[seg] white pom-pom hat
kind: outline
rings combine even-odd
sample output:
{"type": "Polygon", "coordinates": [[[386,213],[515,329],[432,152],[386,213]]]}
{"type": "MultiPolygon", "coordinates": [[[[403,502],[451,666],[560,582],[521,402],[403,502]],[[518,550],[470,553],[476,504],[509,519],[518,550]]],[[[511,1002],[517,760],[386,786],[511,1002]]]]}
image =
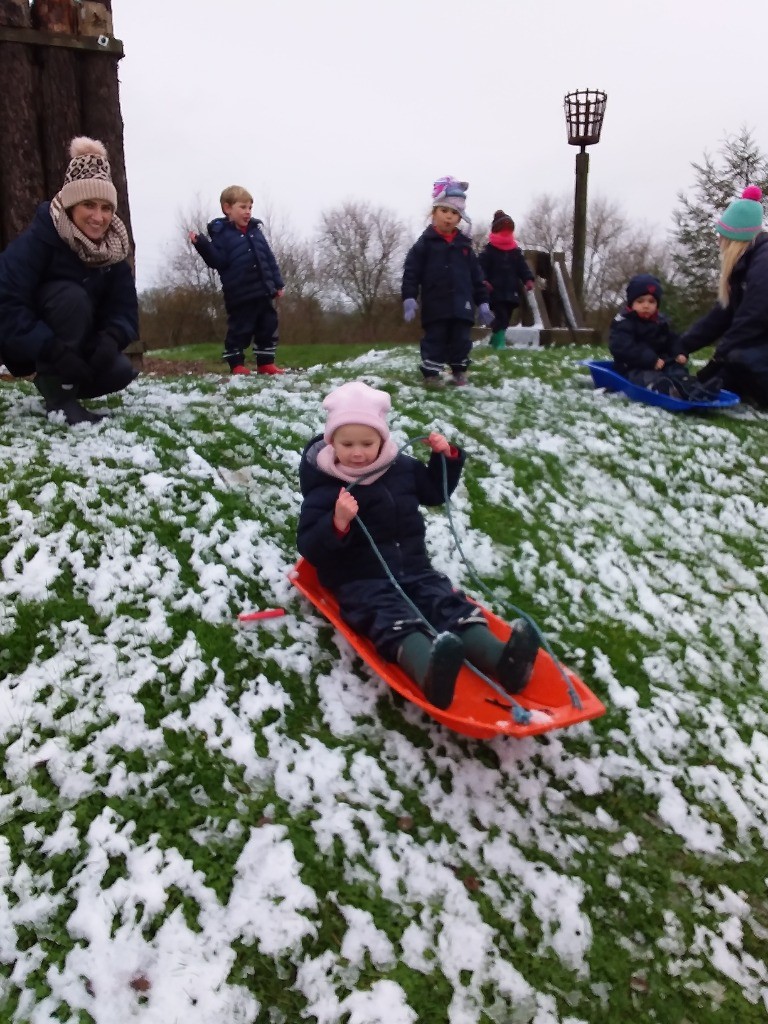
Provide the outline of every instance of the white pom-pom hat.
{"type": "Polygon", "coordinates": [[[64,183],[59,193],[63,209],[68,209],[85,200],[99,199],[109,202],[115,209],[117,205],[117,194],[111,178],[111,170],[105,147],[100,141],[84,136],[73,138],[70,144],[70,162],[66,171],[64,183]]]}

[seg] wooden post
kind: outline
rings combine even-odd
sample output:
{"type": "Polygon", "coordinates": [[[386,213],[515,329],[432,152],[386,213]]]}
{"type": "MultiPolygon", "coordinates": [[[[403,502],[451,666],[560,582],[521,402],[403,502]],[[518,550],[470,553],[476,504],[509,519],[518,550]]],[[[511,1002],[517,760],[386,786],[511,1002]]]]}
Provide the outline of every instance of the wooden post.
{"type": "MultiPolygon", "coordinates": [[[[45,174],[46,194],[49,199],[61,188],[69,159],[68,144],[75,135],[80,134],[79,84],[76,52],[69,49],[57,47],[41,47],[38,56],[40,71],[39,87],[40,143],[45,174]]],[[[36,30],[63,35],[72,35],[76,27],[74,8],[70,0],[32,0],[32,25],[36,30]]]]}
{"type": "MultiPolygon", "coordinates": [[[[118,200],[118,215],[125,223],[132,246],[133,242],[124,154],[124,126],[120,109],[118,69],[118,58],[110,53],[84,52],[80,55],[81,65],[81,81],[82,127],[84,133],[102,141],[107,149],[118,200]]],[[[112,22],[112,0],[90,1],[81,4],[80,31],[82,35],[111,37],[113,31],[112,22]]]]}
{"type": "Polygon", "coordinates": [[[55,33],[76,34],[76,18],[73,5],[71,0],[32,0],[32,6],[31,11],[33,28],[55,33]]]}
{"type": "MultiPolygon", "coordinates": [[[[2,41],[0,45],[0,249],[4,247],[29,225],[38,203],[46,198],[43,164],[37,145],[37,116],[35,102],[36,80],[34,59],[28,47],[20,43],[2,41]]],[[[28,0],[0,0],[0,27],[30,29],[30,14],[28,0]]]]}
{"type": "Polygon", "coordinates": [[[589,155],[583,145],[576,157],[574,212],[573,245],[571,272],[574,290],[579,306],[583,307],[583,289],[586,240],[587,208],[587,183],[589,164],[589,155]]]}

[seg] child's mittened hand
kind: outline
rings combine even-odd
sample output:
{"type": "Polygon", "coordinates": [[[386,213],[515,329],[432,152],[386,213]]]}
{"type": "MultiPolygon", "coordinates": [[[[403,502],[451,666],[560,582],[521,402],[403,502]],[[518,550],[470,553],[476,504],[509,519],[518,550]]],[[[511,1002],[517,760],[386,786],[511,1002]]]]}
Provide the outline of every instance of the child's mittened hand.
{"type": "Polygon", "coordinates": [[[403,301],[404,319],[407,322],[414,321],[418,307],[418,304],[416,300],[412,298],[408,298],[403,301]]]}
{"type": "Polygon", "coordinates": [[[439,433],[433,432],[428,437],[425,442],[435,453],[449,455],[451,450],[451,447],[445,436],[439,433]]]}
{"type": "Polygon", "coordinates": [[[358,503],[354,497],[346,488],[342,488],[340,492],[335,505],[333,521],[338,530],[345,531],[358,512],[358,503]]]}
{"type": "Polygon", "coordinates": [[[494,316],[488,303],[481,303],[478,307],[478,319],[483,326],[491,326],[494,319],[494,316]]]}

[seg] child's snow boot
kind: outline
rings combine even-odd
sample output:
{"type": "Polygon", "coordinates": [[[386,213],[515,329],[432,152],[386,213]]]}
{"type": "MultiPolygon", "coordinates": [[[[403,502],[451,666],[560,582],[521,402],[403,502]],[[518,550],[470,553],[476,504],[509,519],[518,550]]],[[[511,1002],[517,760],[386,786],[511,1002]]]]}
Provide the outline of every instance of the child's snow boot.
{"type": "Polygon", "coordinates": [[[505,690],[510,694],[517,694],[525,688],[530,680],[539,648],[538,636],[533,626],[524,619],[517,619],[512,624],[512,632],[505,646],[496,668],[496,677],[505,690]]]}
{"type": "Polygon", "coordinates": [[[506,347],[506,330],[500,330],[492,333],[489,343],[492,348],[496,350],[504,350],[506,347]]]}
{"type": "Polygon", "coordinates": [[[464,660],[464,645],[455,633],[441,633],[433,642],[423,689],[426,698],[437,707],[443,710],[447,709],[453,701],[456,681],[464,660]]]}
{"type": "Polygon", "coordinates": [[[535,631],[526,620],[519,619],[512,622],[512,633],[505,644],[494,635],[486,625],[475,624],[463,631],[461,637],[468,661],[482,672],[496,679],[509,694],[518,693],[529,682],[538,649],[538,639],[535,631]]]}
{"type": "Polygon", "coordinates": [[[274,362],[269,364],[261,365],[257,366],[257,373],[269,375],[281,375],[285,374],[285,370],[281,369],[274,362]]]}
{"type": "Polygon", "coordinates": [[[233,375],[251,375],[251,370],[241,363],[230,368],[233,375]]]}
{"type": "Polygon", "coordinates": [[[443,710],[449,707],[453,699],[456,681],[464,659],[464,645],[457,635],[450,633],[443,633],[432,641],[425,634],[418,632],[409,635],[400,647],[398,654],[398,662],[403,669],[419,686],[430,703],[443,710]]]}

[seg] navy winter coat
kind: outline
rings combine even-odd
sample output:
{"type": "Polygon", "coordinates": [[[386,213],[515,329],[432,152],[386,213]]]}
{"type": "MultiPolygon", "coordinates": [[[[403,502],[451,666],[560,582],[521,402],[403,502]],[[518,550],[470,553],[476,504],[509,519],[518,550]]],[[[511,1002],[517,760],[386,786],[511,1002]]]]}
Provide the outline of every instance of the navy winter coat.
{"type": "Polygon", "coordinates": [[[672,329],[665,316],[658,314],[647,320],[641,319],[633,309],[625,308],[614,319],[610,327],[609,346],[618,373],[623,374],[631,370],[653,370],[658,359],[671,360],[683,352],[680,336],[672,329]]]}
{"type": "Polygon", "coordinates": [[[489,301],[482,270],[469,238],[459,231],[450,242],[430,225],[411,248],[406,256],[401,291],[403,300],[409,298],[418,299],[421,291],[421,320],[423,327],[438,320],[456,319],[474,322],[474,307],[489,301]]]}
{"type": "Polygon", "coordinates": [[[509,250],[502,250],[488,242],[480,254],[479,260],[487,282],[490,286],[490,296],[491,302],[519,303],[519,282],[534,281],[534,275],[519,247],[509,250]]]}
{"type": "Polygon", "coordinates": [[[50,327],[38,317],[36,294],[41,285],[51,282],[64,281],[77,283],[84,288],[92,302],[94,313],[94,333],[109,329],[122,349],[139,336],[138,303],[133,274],[127,261],[101,268],[89,266],[61,239],[50,217],[50,203],[46,201],[39,206],[30,226],[0,254],[0,356],[12,373],[23,375],[33,372],[37,358],[54,336],[50,327]]]}
{"type": "MultiPolygon", "coordinates": [[[[425,524],[419,505],[437,506],[444,503],[442,456],[433,452],[427,464],[400,453],[385,474],[372,483],[355,485],[352,492],[359,505],[359,516],[395,577],[431,569],[425,543],[425,524]]],[[[298,550],[317,569],[320,583],[332,589],[357,580],[386,578],[386,574],[366,537],[354,519],[345,535],[339,536],[332,523],[337,498],[345,482],[318,469],[316,461],[318,452],[325,443],[319,434],[309,442],[302,455],[299,474],[301,490],[304,497],[299,519],[297,538],[298,550]]],[[[459,482],[465,456],[460,450],[458,458],[446,458],[447,489],[451,494],[459,482]]]]}
{"type": "Polygon", "coordinates": [[[768,376],[768,233],[761,232],[733,269],[730,279],[731,296],[728,306],[724,309],[719,304],[684,333],[682,340],[685,353],[691,353],[717,341],[714,358],[738,365],[749,372],[768,376]]]}
{"type": "Polygon", "coordinates": [[[198,235],[195,247],[209,267],[218,271],[221,280],[226,309],[231,311],[256,300],[273,298],[277,292],[284,288],[284,283],[274,255],[262,231],[262,220],[251,219],[245,232],[224,216],[209,222],[208,229],[210,239],[203,235],[198,235]]]}

